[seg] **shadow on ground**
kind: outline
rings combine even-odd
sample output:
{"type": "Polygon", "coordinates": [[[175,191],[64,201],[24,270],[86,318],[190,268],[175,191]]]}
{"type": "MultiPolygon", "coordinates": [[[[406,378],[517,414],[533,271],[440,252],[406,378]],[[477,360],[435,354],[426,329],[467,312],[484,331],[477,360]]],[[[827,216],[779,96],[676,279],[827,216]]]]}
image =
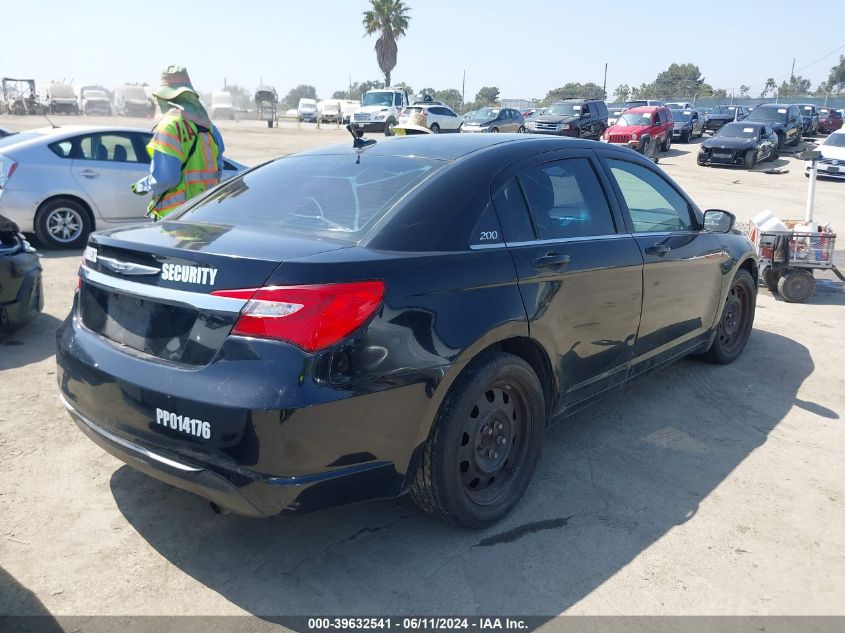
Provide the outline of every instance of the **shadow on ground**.
{"type": "Polygon", "coordinates": [[[7,633],[29,633],[36,630],[40,633],[63,633],[63,629],[33,592],[23,586],[7,571],[0,566],[0,631],[7,633]],[[23,618],[19,616],[28,616],[23,618]]]}
{"type": "Polygon", "coordinates": [[[787,338],[755,329],[744,355],[735,364],[721,367],[690,359],[639,381],[548,431],[542,462],[523,501],[504,522],[481,532],[466,531],[447,526],[418,512],[407,499],[364,504],[315,514],[265,520],[213,515],[203,500],[158,482],[124,466],[113,474],[110,485],[119,509],[143,538],[172,564],[244,610],[262,616],[323,613],[346,614],[559,614],[584,598],[674,527],[694,518],[701,502],[752,452],[765,442],[768,435],[794,405],[830,418],[831,412],[815,403],[795,400],[800,385],[814,369],[807,348],[787,338]],[[764,383],[758,378],[761,365],[771,368],[764,383]]]}
{"type": "Polygon", "coordinates": [[[54,355],[56,346],[55,339],[55,333],[62,321],[51,315],[42,313],[34,319],[19,329],[6,334],[0,334],[0,371],[23,366],[43,360],[54,355]]]}

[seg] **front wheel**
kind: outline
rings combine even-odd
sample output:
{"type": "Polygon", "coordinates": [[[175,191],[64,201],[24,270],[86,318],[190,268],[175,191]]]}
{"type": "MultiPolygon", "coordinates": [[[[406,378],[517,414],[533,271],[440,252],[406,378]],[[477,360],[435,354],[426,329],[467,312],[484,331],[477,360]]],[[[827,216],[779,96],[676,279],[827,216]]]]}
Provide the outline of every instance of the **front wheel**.
{"type": "Polygon", "coordinates": [[[524,126],[520,126],[517,131],[517,133],[525,133],[525,128],[524,126]]]}
{"type": "Polygon", "coordinates": [[[738,358],[746,345],[752,329],[756,306],[757,285],[751,274],[745,269],[740,269],[735,276],[725,301],[715,337],[710,347],[704,354],[704,358],[711,362],[719,364],[729,364],[738,358]]]}
{"type": "Polygon", "coordinates": [[[427,441],[411,492],[412,499],[423,510],[439,518],[465,527],[478,528],[488,526],[504,518],[519,501],[530,481],[540,456],[546,419],[543,392],[539,381],[531,366],[519,357],[504,352],[487,352],[475,360],[457,379],[445,399],[427,441]]]}
{"type": "Polygon", "coordinates": [[[756,163],[756,150],[748,150],[744,157],[744,167],[747,169],[753,169],[756,163]]]}
{"type": "Polygon", "coordinates": [[[498,128],[493,128],[489,131],[492,133],[497,133],[499,132],[498,128]]]}
{"type": "Polygon", "coordinates": [[[668,152],[671,146],[672,142],[672,136],[671,132],[667,133],[666,137],[661,145],[661,151],[668,152]]]}
{"type": "Polygon", "coordinates": [[[386,137],[390,137],[394,135],[394,128],[397,122],[391,118],[385,122],[384,129],[384,134],[386,137]]]}

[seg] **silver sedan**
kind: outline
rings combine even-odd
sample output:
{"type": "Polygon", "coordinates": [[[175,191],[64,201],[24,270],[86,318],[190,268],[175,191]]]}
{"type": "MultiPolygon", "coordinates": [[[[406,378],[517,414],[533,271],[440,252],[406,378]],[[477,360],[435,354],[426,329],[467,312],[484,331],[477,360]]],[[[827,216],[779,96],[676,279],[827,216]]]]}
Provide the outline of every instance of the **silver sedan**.
{"type": "MultiPolygon", "coordinates": [[[[90,231],[117,227],[144,220],[149,197],[135,195],[130,190],[131,184],[148,174],[150,159],[145,147],[152,137],[149,130],[125,127],[63,126],[26,131],[0,138],[0,213],[17,223],[24,233],[34,233],[43,245],[54,248],[71,248],[84,246],[90,231]]],[[[230,177],[246,169],[244,165],[225,159],[225,177],[230,177]]]]}

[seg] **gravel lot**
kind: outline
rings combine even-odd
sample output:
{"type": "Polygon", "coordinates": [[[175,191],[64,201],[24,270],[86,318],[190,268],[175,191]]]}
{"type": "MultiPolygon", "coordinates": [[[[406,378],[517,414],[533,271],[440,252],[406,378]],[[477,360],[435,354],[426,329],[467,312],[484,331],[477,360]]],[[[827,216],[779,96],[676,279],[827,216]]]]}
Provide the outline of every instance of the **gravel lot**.
{"type": "MultiPolygon", "coordinates": [[[[845,288],[833,276],[821,275],[817,295],[807,304],[787,304],[761,288],[754,333],[741,360],[723,368],[688,359],[634,384],[550,430],[542,462],[524,500],[504,522],[480,533],[450,528],[416,511],[408,499],[370,503],[316,514],[265,520],[214,515],[203,500],[136,473],[98,448],[73,425],[56,396],[53,332],[69,311],[81,252],[46,251],[43,255],[46,311],[36,322],[0,341],[0,614],[109,615],[172,614],[458,614],[845,614],[845,425],[845,337],[845,288]]],[[[726,208],[744,221],[767,207],[782,217],[803,217],[806,185],[801,161],[784,156],[774,164],[789,173],[767,175],[768,162],[751,171],[697,167],[695,143],[674,145],[659,163],[704,208],[726,208]]],[[[231,158],[250,164],[310,147],[349,140],[346,131],[288,124],[272,131],[253,120],[220,124],[231,158]]],[[[845,182],[818,182],[816,216],[842,230],[838,261],[845,265],[845,182]]],[[[0,117],[0,126],[18,129],[41,126],[36,117],[0,117]]]]}

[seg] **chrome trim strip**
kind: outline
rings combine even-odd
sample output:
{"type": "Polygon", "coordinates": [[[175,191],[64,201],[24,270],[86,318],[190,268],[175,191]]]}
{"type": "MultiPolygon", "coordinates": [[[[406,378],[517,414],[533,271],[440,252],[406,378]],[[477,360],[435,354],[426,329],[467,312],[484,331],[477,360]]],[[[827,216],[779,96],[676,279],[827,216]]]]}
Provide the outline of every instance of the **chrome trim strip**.
{"type": "Polygon", "coordinates": [[[67,408],[69,412],[87,426],[91,431],[116,444],[122,447],[173,468],[187,472],[200,472],[205,469],[190,466],[170,459],[152,452],[145,448],[123,439],[104,429],[98,426],[82,414],[66,400],[63,394],[58,394],[63,405],[67,408]]]}
{"type": "Polygon", "coordinates": [[[517,242],[508,242],[507,247],[515,247],[541,245],[547,245],[561,243],[570,243],[590,241],[602,241],[616,239],[630,239],[634,236],[628,233],[621,233],[617,234],[613,234],[593,236],[589,236],[562,238],[542,240],[536,240],[517,242]]]}
{"type": "Polygon", "coordinates": [[[96,262],[106,265],[106,267],[119,274],[131,276],[138,276],[157,275],[161,272],[160,268],[153,267],[134,263],[121,261],[116,259],[99,255],[96,262]]]}
{"type": "Polygon", "coordinates": [[[142,298],[160,300],[166,302],[190,305],[198,309],[222,312],[238,313],[248,301],[241,299],[223,297],[145,284],[107,275],[93,270],[84,265],[80,269],[80,273],[85,281],[106,289],[114,290],[142,298]]]}

